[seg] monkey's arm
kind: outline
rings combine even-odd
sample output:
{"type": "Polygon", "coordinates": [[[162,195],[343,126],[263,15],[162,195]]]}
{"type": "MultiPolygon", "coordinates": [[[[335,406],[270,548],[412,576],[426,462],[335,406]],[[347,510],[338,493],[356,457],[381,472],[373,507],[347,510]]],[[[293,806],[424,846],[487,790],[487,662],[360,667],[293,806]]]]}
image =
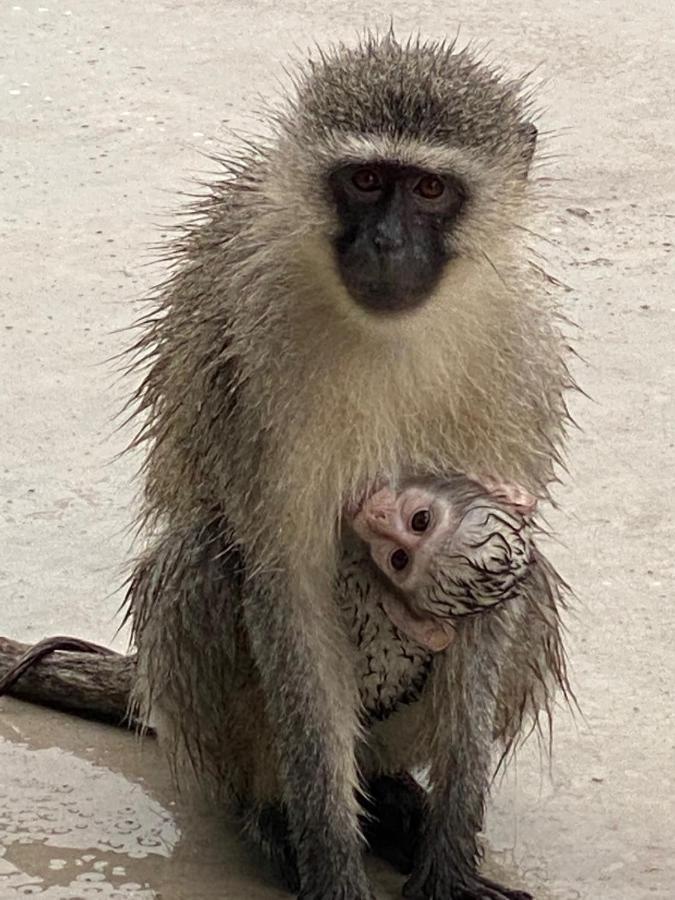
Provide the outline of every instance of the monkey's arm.
{"type": "Polygon", "coordinates": [[[501,674],[500,662],[505,651],[500,645],[503,633],[500,628],[492,628],[489,615],[462,622],[450,651],[436,657],[431,687],[434,707],[432,744],[434,750],[430,772],[431,783],[430,810],[421,839],[413,873],[404,890],[405,896],[413,900],[532,900],[530,894],[498,885],[481,876],[478,871],[481,855],[477,837],[483,826],[485,802],[491,778],[494,725],[501,674]]]}
{"type": "Polygon", "coordinates": [[[162,741],[177,762],[189,766],[233,800],[243,828],[280,869],[289,886],[305,900],[369,900],[358,825],[357,776],[354,746],[359,729],[359,701],[348,640],[334,600],[332,579],[321,569],[305,588],[281,566],[256,566],[232,540],[229,527],[223,520],[209,521],[160,536],[139,561],[130,583],[128,598],[138,659],[134,695],[141,709],[161,722],[162,741]]]}
{"type": "Polygon", "coordinates": [[[318,589],[314,596],[295,595],[284,578],[251,578],[250,589],[242,604],[251,647],[266,698],[267,712],[275,733],[284,801],[297,860],[301,900],[371,900],[372,896],[362,862],[363,843],[359,827],[358,778],[354,747],[359,733],[359,699],[347,637],[335,611],[330,583],[313,582],[318,589]]]}
{"type": "Polygon", "coordinates": [[[136,724],[129,712],[130,694],[136,659],[79,639],[58,637],[50,638],[31,646],[0,636],[0,696],[7,694],[20,699],[117,725],[132,727],[136,724]]]}
{"type": "Polygon", "coordinates": [[[430,687],[433,706],[431,744],[432,748],[430,811],[420,845],[414,873],[406,889],[406,896],[419,900],[433,900],[437,897],[461,900],[531,900],[530,894],[495,884],[477,874],[481,855],[476,835],[482,829],[485,800],[493,772],[493,750],[496,741],[506,754],[530,720],[536,720],[542,710],[549,715],[556,692],[570,701],[575,700],[567,679],[560,613],[565,607],[566,586],[544,556],[535,548],[529,573],[520,584],[518,595],[494,611],[459,621],[456,638],[450,650],[435,657],[430,687]]]}

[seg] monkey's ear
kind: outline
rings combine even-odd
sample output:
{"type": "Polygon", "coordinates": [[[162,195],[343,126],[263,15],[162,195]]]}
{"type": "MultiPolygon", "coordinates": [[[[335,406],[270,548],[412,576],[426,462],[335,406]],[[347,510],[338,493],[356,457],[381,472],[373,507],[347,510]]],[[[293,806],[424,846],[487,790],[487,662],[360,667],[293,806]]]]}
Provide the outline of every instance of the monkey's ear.
{"type": "Polygon", "coordinates": [[[535,152],[538,135],[538,129],[534,124],[527,122],[523,127],[521,131],[524,140],[522,156],[525,166],[525,175],[529,174],[529,169],[535,152]]]}

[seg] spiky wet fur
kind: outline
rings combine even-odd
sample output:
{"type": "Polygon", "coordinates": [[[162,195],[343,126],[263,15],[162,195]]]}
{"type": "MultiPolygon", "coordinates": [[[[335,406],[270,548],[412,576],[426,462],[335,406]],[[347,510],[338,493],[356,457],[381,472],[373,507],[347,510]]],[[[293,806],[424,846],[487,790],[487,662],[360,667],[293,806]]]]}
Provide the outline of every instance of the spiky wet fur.
{"type": "MultiPolygon", "coordinates": [[[[130,609],[139,656],[138,703],[164,720],[170,750],[187,757],[245,806],[279,799],[286,805],[304,899],[369,897],[360,859],[357,746],[364,741],[349,643],[331,595],[342,508],[383,472],[392,477],[484,470],[546,496],[559,456],[566,416],[563,392],[569,387],[562,337],[521,241],[533,202],[526,176],[534,138],[522,89],[450,46],[399,43],[388,34],[320,57],[296,77],[296,95],[273,118],[276,133],[265,146],[247,146],[239,157],[222,160],[223,172],[172,249],[173,272],[157,292],[135,349],[144,377],[135,400],[143,423],[137,441],[146,447],[144,520],[149,544],[131,583],[130,609]],[[470,197],[447,246],[452,259],[434,297],[414,313],[380,317],[356,307],[338,278],[331,250],[336,222],[326,184],[326,171],[345,163],[376,158],[450,171],[464,180],[470,197]]],[[[483,652],[447,654],[439,665],[428,700],[435,717],[431,736],[414,726],[407,756],[429,763],[440,787],[429,818],[446,842],[448,770],[469,715],[479,758],[471,796],[452,796],[470,843],[451,857],[473,872],[475,835],[482,812],[484,773],[498,689],[488,649],[502,657],[505,645],[482,622],[465,626],[483,652]],[[465,661],[487,692],[476,700],[463,676],[443,675],[465,661]]],[[[529,695],[533,660],[530,656],[503,683],[515,684],[505,705],[520,707],[529,695]]],[[[562,680],[555,627],[553,658],[535,641],[533,652],[545,683],[562,680]]],[[[418,868],[438,868],[439,841],[430,837],[418,868]]],[[[394,757],[399,742],[395,726],[386,743],[394,757]]],[[[431,898],[450,881],[439,874],[431,898]]],[[[501,730],[512,740],[511,714],[501,730]]]]}

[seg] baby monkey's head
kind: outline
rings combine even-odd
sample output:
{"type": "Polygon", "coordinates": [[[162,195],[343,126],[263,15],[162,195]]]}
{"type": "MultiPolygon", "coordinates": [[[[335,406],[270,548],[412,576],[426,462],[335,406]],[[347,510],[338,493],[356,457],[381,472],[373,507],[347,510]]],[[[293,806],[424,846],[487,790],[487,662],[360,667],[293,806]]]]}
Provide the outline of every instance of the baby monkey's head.
{"type": "Polygon", "coordinates": [[[532,554],[532,545],[527,520],[535,510],[537,500],[521,486],[485,477],[454,475],[444,479],[417,479],[406,482],[397,490],[385,486],[366,499],[353,518],[354,531],[369,545],[373,560],[392,585],[402,593],[415,613],[445,618],[475,614],[508,599],[528,569],[532,554]]]}

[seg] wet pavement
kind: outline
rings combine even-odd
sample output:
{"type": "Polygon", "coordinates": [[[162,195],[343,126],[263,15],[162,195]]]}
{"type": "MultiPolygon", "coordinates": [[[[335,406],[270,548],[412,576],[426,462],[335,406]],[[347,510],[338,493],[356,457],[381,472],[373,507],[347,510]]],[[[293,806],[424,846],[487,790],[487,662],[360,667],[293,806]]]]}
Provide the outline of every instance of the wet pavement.
{"type": "MultiPolygon", "coordinates": [[[[280,900],[289,895],[278,887],[265,863],[249,848],[243,848],[224,815],[174,788],[160,751],[152,738],[141,739],[117,729],[82,722],[49,710],[35,711],[17,702],[3,700],[3,715],[0,721],[0,761],[3,791],[0,804],[0,898],[38,895],[53,900],[87,900],[92,897],[108,900],[192,900],[253,897],[257,900],[280,900]]],[[[378,889],[378,900],[398,895],[403,880],[377,860],[370,860],[370,871],[378,889]]],[[[490,854],[487,868],[496,876],[513,881],[525,876],[515,871],[509,851],[490,854]]]]}
{"type": "MultiPolygon", "coordinates": [[[[575,398],[572,409],[581,428],[571,440],[571,475],[556,494],[563,510],[549,517],[562,541],[547,548],[579,597],[568,620],[573,683],[584,715],[559,711],[550,764],[533,738],[494,787],[487,824],[488,868],[503,881],[526,885],[539,900],[669,900],[675,896],[675,614],[673,576],[675,458],[674,121],[675,30],[670,2],[589,0],[511,2],[475,0],[456,9],[437,2],[393,3],[376,20],[385,26],[391,12],[401,33],[418,26],[427,35],[454,34],[461,17],[463,37],[491,41],[490,54],[522,72],[538,64],[546,126],[557,132],[545,173],[553,177],[545,254],[552,270],[565,284],[564,309],[579,325],[575,374],[593,399],[575,398]]],[[[135,495],[131,479],[139,459],[113,460],[130,436],[112,420],[130,386],[116,382],[108,360],[129,340],[116,330],[128,325],[139,308],[133,303],[162,272],[144,266],[188,179],[213,168],[199,153],[214,151],[232,128],[249,127],[258,92],[272,92],[286,55],[313,42],[352,36],[367,21],[360,3],[161,2],[17,2],[0,4],[0,228],[3,276],[0,305],[0,633],[30,642],[52,633],[72,633],[123,648],[125,634],[114,636],[135,495]]],[[[257,858],[242,849],[222,817],[175,790],[154,741],[2,699],[0,703],[0,900],[32,895],[63,900],[89,897],[186,900],[286,897],[257,858]]],[[[398,896],[400,881],[382,865],[372,868],[382,898],[398,896]]]]}

